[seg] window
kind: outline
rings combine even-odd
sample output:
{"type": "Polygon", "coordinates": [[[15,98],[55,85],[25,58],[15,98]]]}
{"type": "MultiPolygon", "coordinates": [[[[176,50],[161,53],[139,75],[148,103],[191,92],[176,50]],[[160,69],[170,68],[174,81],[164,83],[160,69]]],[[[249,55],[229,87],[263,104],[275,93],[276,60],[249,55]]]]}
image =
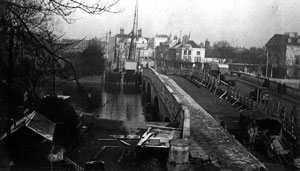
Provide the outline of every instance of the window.
{"type": "Polygon", "coordinates": [[[188,61],[191,61],[191,56],[188,56],[188,61]]]}
{"type": "Polygon", "coordinates": [[[300,55],[296,55],[298,56],[295,56],[295,64],[298,65],[300,64],[300,55]]]}
{"type": "Polygon", "coordinates": [[[200,55],[200,51],[197,51],[197,55],[200,55]]]}
{"type": "Polygon", "coordinates": [[[191,55],[191,50],[189,50],[188,53],[188,55],[191,55]]]}
{"type": "Polygon", "coordinates": [[[184,50],[184,55],[187,55],[187,50],[184,50]]]}
{"type": "Polygon", "coordinates": [[[288,38],[288,43],[292,43],[292,39],[290,38],[288,38]]]}
{"type": "Polygon", "coordinates": [[[200,57],[194,57],[194,62],[201,62],[200,59],[200,57]]]}

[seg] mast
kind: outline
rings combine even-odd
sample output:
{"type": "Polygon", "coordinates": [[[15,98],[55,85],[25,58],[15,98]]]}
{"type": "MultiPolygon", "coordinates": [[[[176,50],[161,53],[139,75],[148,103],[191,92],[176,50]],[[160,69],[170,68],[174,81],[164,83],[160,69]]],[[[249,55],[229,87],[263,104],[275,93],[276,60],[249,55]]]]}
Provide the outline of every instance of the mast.
{"type": "Polygon", "coordinates": [[[133,44],[135,36],[137,36],[138,22],[138,0],[136,0],[135,12],[134,15],[133,28],[131,34],[132,34],[131,39],[129,50],[129,53],[128,60],[131,60],[131,55],[132,57],[135,53],[135,49],[133,49],[134,44],[133,46],[133,44]],[[133,55],[132,56],[132,51],[134,51],[133,55]]]}
{"type": "Polygon", "coordinates": [[[117,55],[117,66],[116,70],[119,71],[119,67],[120,59],[119,60],[120,56],[120,48],[118,48],[117,55]]]}

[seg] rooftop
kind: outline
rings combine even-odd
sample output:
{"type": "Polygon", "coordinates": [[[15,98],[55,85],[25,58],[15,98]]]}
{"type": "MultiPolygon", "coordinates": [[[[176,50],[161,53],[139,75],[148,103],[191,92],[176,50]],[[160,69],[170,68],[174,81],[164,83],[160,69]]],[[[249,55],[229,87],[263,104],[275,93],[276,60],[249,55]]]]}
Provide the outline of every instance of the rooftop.
{"type": "Polygon", "coordinates": [[[297,35],[297,33],[287,33],[283,34],[275,34],[266,44],[266,46],[278,46],[295,45],[300,45],[300,36],[297,35]]]}
{"type": "Polygon", "coordinates": [[[161,35],[157,34],[155,37],[165,38],[169,38],[168,35],[161,35]]]}
{"type": "MultiPolygon", "coordinates": [[[[194,41],[191,40],[186,43],[187,44],[191,45],[192,48],[199,48],[201,47],[197,45],[194,41]]],[[[182,48],[184,45],[181,43],[179,42],[175,44],[172,48],[182,48]]]]}
{"type": "MultiPolygon", "coordinates": [[[[52,141],[55,128],[55,123],[54,123],[42,115],[34,111],[33,112],[27,115],[21,119],[16,122],[16,124],[11,126],[11,131],[9,132],[13,133],[25,126],[34,132],[45,138],[50,141],[52,141]]],[[[0,137],[0,141],[1,140],[7,137],[7,133],[5,133],[0,137]]]]}

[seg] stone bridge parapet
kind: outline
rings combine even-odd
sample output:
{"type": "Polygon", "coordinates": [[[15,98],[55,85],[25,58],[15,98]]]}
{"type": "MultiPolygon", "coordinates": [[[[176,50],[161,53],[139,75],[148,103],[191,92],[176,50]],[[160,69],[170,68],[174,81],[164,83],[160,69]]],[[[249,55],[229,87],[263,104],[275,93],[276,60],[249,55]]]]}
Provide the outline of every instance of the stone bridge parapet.
{"type": "Polygon", "coordinates": [[[143,83],[145,87],[150,85],[151,87],[151,101],[153,101],[154,97],[158,96],[162,104],[159,105],[164,105],[168,112],[170,121],[175,123],[179,123],[183,131],[182,138],[189,138],[190,135],[189,114],[188,108],[183,105],[181,100],[172,89],[169,84],[171,82],[175,84],[177,83],[171,81],[171,79],[164,75],[161,75],[157,73],[154,69],[148,68],[149,69],[144,69],[143,74],[143,83]]]}

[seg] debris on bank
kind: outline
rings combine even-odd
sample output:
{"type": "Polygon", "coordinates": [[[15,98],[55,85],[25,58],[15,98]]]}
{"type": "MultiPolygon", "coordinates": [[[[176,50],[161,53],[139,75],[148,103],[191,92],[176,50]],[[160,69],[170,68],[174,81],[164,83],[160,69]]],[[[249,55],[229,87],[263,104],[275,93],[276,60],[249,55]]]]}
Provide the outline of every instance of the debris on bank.
{"type": "Polygon", "coordinates": [[[170,146],[170,140],[180,138],[181,132],[181,130],[176,128],[159,126],[151,125],[150,124],[147,130],[142,136],[140,140],[137,145],[137,147],[146,148],[169,148],[170,146]]]}

